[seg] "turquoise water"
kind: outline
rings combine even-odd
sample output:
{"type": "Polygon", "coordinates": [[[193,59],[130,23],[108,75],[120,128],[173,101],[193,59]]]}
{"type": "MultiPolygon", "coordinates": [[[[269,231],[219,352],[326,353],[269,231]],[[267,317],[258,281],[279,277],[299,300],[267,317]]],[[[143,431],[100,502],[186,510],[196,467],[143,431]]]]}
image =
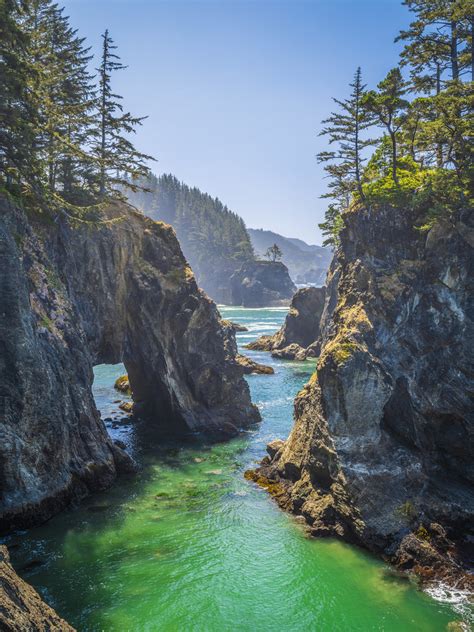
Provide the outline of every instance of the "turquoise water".
{"type": "MultiPolygon", "coordinates": [[[[460,620],[459,606],[436,601],[393,573],[387,566],[360,550],[337,541],[308,539],[298,521],[280,511],[265,492],[243,478],[243,472],[257,463],[265,453],[265,444],[276,437],[285,438],[291,428],[293,397],[312,373],[313,364],[275,361],[266,353],[248,352],[254,359],[274,366],[275,376],[248,376],[252,397],[262,411],[263,423],[231,442],[218,444],[163,445],[145,428],[135,429],[118,410],[118,395],[112,388],[115,378],[123,372],[123,366],[97,366],[94,386],[97,404],[113,437],[123,440],[144,466],[138,476],[121,480],[110,490],[87,499],[78,509],[68,511],[40,527],[8,538],[15,567],[68,620],[81,631],[249,631],[379,631],[394,632],[447,630],[448,622],[460,620]]],[[[223,316],[249,326],[250,332],[238,334],[239,345],[277,329],[284,319],[285,309],[260,309],[222,308],[223,316]]]]}

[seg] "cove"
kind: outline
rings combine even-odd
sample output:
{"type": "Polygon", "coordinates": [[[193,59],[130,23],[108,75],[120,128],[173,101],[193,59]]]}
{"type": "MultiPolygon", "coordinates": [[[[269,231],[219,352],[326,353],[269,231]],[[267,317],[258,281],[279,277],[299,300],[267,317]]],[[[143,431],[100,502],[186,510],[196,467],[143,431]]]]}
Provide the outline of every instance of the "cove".
{"type": "MultiPolygon", "coordinates": [[[[114,380],[124,371],[122,366],[97,366],[94,388],[97,405],[113,437],[122,440],[143,466],[138,476],[119,480],[111,490],[89,498],[76,509],[64,513],[40,527],[7,538],[16,570],[67,620],[80,631],[264,631],[278,629],[288,631],[357,631],[380,630],[391,632],[447,630],[448,623],[463,618],[458,605],[437,602],[367,553],[335,540],[309,540],[296,520],[280,511],[265,492],[243,478],[243,472],[262,458],[267,443],[275,438],[286,438],[291,428],[293,398],[312,373],[315,363],[274,361],[268,353],[244,351],[255,360],[273,366],[276,375],[248,376],[253,401],[260,407],[263,423],[230,442],[213,445],[190,443],[184,446],[160,440],[144,427],[137,433],[118,411],[117,400],[124,398],[113,389],[114,380]]],[[[240,345],[279,328],[287,310],[278,308],[262,309],[221,308],[223,317],[246,325],[250,331],[237,334],[240,345]]]]}

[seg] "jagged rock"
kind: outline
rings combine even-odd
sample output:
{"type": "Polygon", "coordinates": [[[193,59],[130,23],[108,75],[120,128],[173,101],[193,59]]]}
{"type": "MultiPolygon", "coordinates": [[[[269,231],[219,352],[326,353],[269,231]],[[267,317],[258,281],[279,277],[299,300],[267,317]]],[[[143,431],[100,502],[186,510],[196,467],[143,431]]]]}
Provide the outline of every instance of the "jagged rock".
{"type": "Polygon", "coordinates": [[[238,271],[234,273],[230,279],[233,305],[242,305],[246,307],[262,307],[288,304],[295,291],[296,287],[290,277],[286,267],[282,262],[259,261],[251,261],[244,263],[238,271]]]}
{"type": "Polygon", "coordinates": [[[280,439],[276,439],[269,443],[266,448],[269,455],[271,459],[273,459],[283,450],[284,446],[284,441],[280,439]]]}
{"type": "Polygon", "coordinates": [[[129,382],[128,375],[125,375],[118,377],[114,384],[114,388],[119,391],[129,395],[131,395],[130,383],[129,382]]]}
{"type": "Polygon", "coordinates": [[[8,551],[5,546],[0,545],[0,629],[6,632],[74,632],[74,628],[61,618],[57,614],[53,609],[44,602],[35,590],[18,576],[11,565],[8,551]]]}
{"type": "Polygon", "coordinates": [[[271,367],[266,365],[260,364],[245,356],[237,353],[236,360],[239,365],[243,368],[244,374],[249,374],[253,373],[260,374],[274,374],[274,369],[271,367]]]}
{"type": "Polygon", "coordinates": [[[247,345],[247,349],[270,351],[275,352],[271,354],[278,358],[303,360],[307,357],[317,357],[319,353],[320,322],[325,304],[326,291],[325,287],[318,288],[313,287],[299,289],[293,297],[283,326],[272,336],[265,335],[247,345]]]}
{"type": "Polygon", "coordinates": [[[228,320],[224,320],[222,321],[226,326],[230,326],[234,331],[235,332],[247,332],[248,328],[243,325],[228,320]]]}
{"type": "Polygon", "coordinates": [[[175,434],[201,433],[217,438],[229,437],[260,418],[251,401],[242,369],[235,361],[235,352],[227,347],[217,308],[198,288],[171,227],[148,218],[124,204],[116,203],[104,211],[104,224],[73,223],[58,215],[53,222],[45,214],[25,213],[4,197],[0,198],[0,350],[0,530],[42,522],[68,504],[110,485],[119,471],[129,472],[134,466],[129,456],[111,441],[96,409],[91,389],[94,364],[124,362],[134,396],[134,411],[162,431],[175,434]]]}
{"type": "Polygon", "coordinates": [[[283,348],[274,350],[271,354],[273,357],[281,359],[294,360],[306,360],[306,350],[297,343],[293,343],[283,348]]]}
{"type": "Polygon", "coordinates": [[[387,207],[368,211],[360,209],[347,213],[340,246],[328,275],[328,294],[322,321],[322,348],[317,372],[295,399],[295,425],[278,459],[263,463],[258,474],[283,486],[286,495],[278,502],[304,517],[315,534],[331,533],[356,542],[399,563],[410,555],[413,568],[433,565],[440,555],[446,568],[455,576],[463,562],[463,546],[472,533],[474,513],[472,486],[474,479],[474,413],[472,405],[473,341],[474,218],[466,212],[452,217],[452,222],[439,222],[427,234],[413,228],[418,219],[413,211],[387,207]],[[442,526],[449,541],[449,555],[440,535],[433,537],[433,522],[442,526]],[[430,535],[430,546],[418,544],[425,529],[430,535]]]}

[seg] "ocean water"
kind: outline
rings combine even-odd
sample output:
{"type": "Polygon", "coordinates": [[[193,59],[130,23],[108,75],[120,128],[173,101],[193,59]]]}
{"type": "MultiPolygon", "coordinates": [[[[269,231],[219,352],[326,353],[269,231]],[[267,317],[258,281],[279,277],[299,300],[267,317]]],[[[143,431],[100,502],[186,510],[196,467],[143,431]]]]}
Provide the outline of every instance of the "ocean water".
{"type": "MultiPolygon", "coordinates": [[[[118,409],[118,400],[125,399],[112,389],[115,378],[124,372],[122,366],[96,366],[94,387],[97,404],[113,437],[122,439],[143,466],[136,477],[121,479],[108,491],[86,499],[78,508],[65,512],[41,527],[7,537],[16,569],[72,624],[82,631],[239,632],[282,631],[286,632],[337,631],[433,632],[447,630],[450,622],[461,621],[465,614],[462,596],[438,590],[437,599],[418,590],[416,586],[367,553],[338,541],[309,539],[298,521],[282,512],[264,491],[242,477],[245,470],[255,466],[265,453],[265,445],[274,438],[285,438],[291,429],[293,398],[314,370],[314,362],[287,362],[274,360],[265,352],[246,352],[256,360],[274,366],[275,375],[247,376],[254,401],[260,408],[264,422],[232,441],[213,445],[194,443],[181,446],[158,439],[149,426],[137,428],[118,409]]],[[[246,325],[250,331],[237,334],[240,345],[279,328],[287,310],[279,308],[265,309],[220,308],[224,317],[246,325]]]]}

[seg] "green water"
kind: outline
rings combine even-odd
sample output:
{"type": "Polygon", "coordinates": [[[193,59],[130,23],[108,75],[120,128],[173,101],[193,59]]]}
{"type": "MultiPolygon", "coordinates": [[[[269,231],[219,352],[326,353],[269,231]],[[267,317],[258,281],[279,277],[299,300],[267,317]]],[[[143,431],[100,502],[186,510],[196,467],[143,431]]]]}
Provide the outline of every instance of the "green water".
{"type": "MultiPolygon", "coordinates": [[[[421,592],[407,581],[395,576],[383,563],[355,548],[333,540],[313,540],[306,538],[302,528],[293,518],[281,512],[265,492],[243,479],[243,472],[263,457],[266,443],[276,437],[286,438],[292,424],[292,399],[311,374],[312,364],[275,361],[266,353],[251,353],[253,358],[275,366],[274,376],[248,376],[253,398],[262,411],[263,424],[229,443],[214,445],[160,445],[152,434],[112,418],[119,416],[113,382],[123,371],[123,366],[96,367],[95,391],[97,404],[113,436],[123,440],[144,466],[139,476],[118,482],[111,490],[87,499],[80,508],[64,513],[40,528],[8,537],[15,566],[65,618],[80,630],[95,631],[305,631],[446,631],[448,622],[461,619],[462,604],[442,603],[421,592]]],[[[252,330],[238,335],[240,344],[275,330],[284,319],[284,309],[249,310],[223,307],[223,316],[247,325],[252,330]]]]}

